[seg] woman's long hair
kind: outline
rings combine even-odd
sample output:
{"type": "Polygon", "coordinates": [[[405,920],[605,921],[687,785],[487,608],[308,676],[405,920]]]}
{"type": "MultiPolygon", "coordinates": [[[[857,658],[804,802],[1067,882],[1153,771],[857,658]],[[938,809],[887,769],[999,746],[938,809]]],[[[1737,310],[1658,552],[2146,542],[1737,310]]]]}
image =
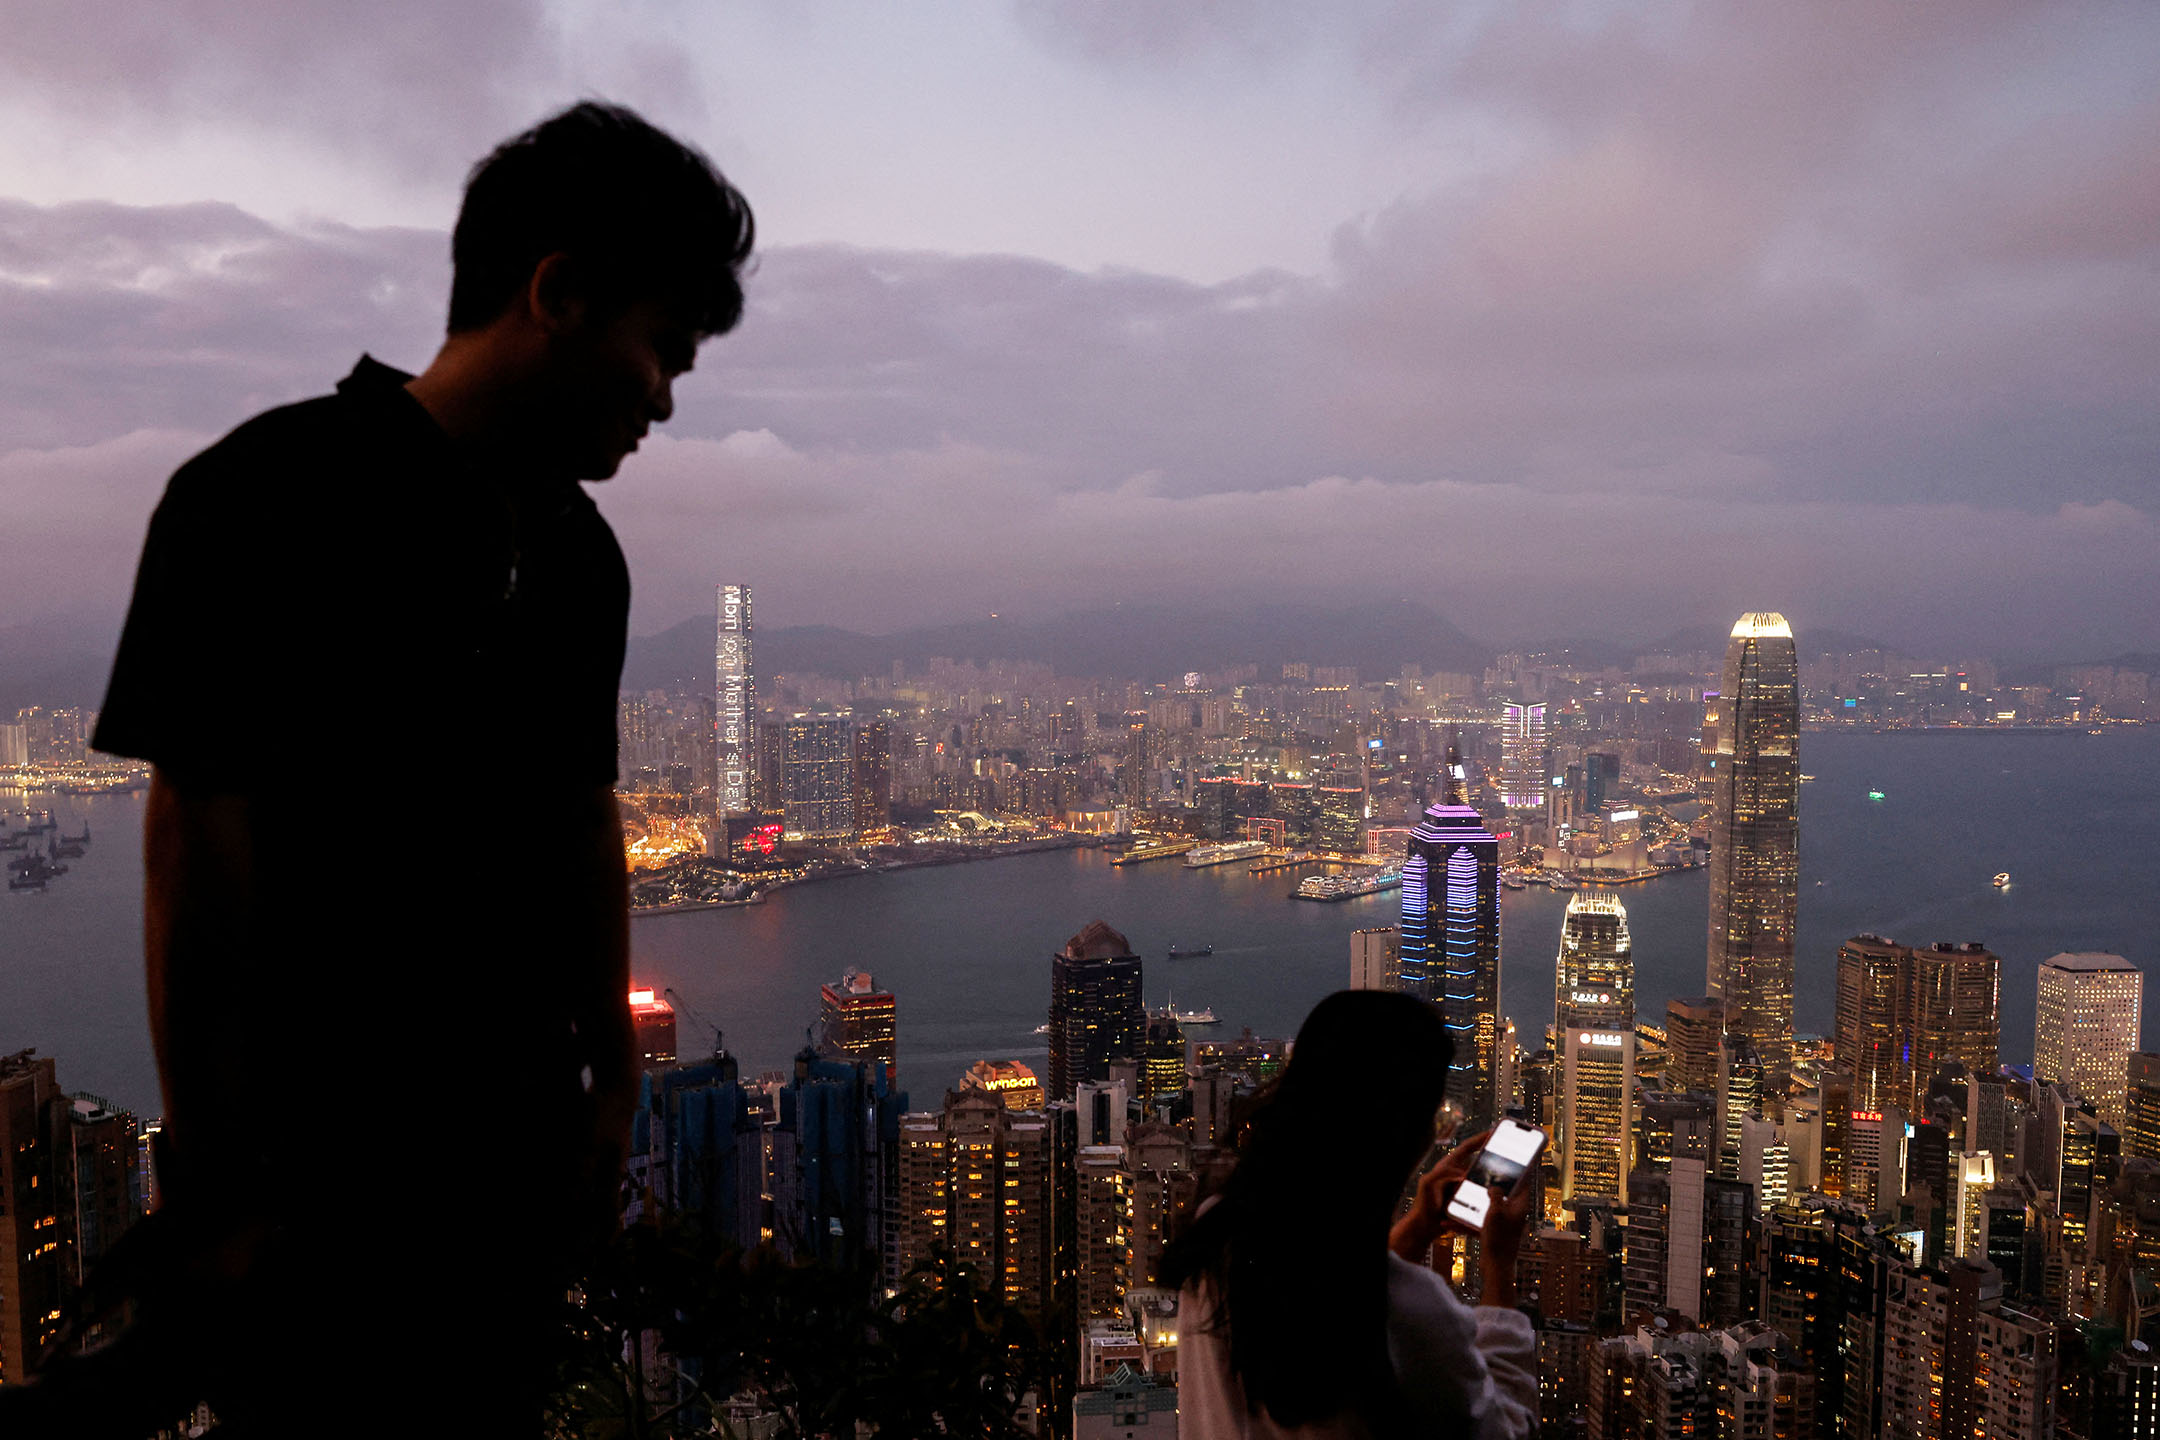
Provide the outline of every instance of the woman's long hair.
{"type": "Polygon", "coordinates": [[[1354,1410],[1376,1431],[1392,1430],[1401,1406],[1387,1353],[1387,1238],[1408,1175],[1431,1144],[1454,1046],[1437,1009],[1406,994],[1342,990],[1321,1000],[1300,1028],[1287,1068],[1256,1103],[1240,1136],[1238,1161],[1214,1201],[1167,1250],[1165,1279],[1174,1285],[1205,1278],[1217,1303],[1215,1314],[1182,1316],[1180,1324],[1226,1335],[1231,1370],[1241,1381],[1248,1403],[1288,1429],[1354,1410]]]}

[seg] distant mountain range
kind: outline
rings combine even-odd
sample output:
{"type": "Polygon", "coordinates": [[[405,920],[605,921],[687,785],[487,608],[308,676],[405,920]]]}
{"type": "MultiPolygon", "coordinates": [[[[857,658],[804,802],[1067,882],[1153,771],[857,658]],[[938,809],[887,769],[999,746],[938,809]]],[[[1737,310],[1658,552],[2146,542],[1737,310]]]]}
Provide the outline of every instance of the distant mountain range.
{"type": "MultiPolygon", "coordinates": [[[[933,656],[976,662],[1005,661],[1047,663],[1059,674],[1165,681],[1189,670],[1213,671],[1244,664],[1258,665],[1263,679],[1278,676],[1283,662],[1355,667],[1365,680],[1395,677],[1404,665],[1477,674],[1493,660],[1497,648],[1465,634],[1428,606],[1406,601],[1331,609],[1286,606],[1199,612],[1148,605],[1115,605],[1032,624],[995,620],[910,629],[879,637],[820,625],[761,630],[756,637],[758,668],[765,674],[806,673],[842,678],[889,674],[895,659],[919,672],[933,656]]],[[[96,706],[102,697],[111,662],[109,649],[29,625],[0,626],[0,720],[26,705],[96,706]]],[[[630,642],[623,679],[624,689],[709,689],[713,682],[713,618],[701,615],[630,642]]],[[[1728,634],[1724,628],[1696,625],[1636,645],[1599,637],[1576,637],[1508,646],[1515,653],[1564,653],[1589,666],[1623,665],[1639,654],[1721,653],[1728,634]]],[[[2004,678],[2013,683],[2049,683],[2058,664],[2090,663],[2160,674],[2160,653],[2129,653],[2110,658],[2004,666],[2004,678]]],[[[1909,650],[1849,632],[1806,629],[1797,637],[1802,655],[1875,649],[1909,650]]]]}
{"type": "MultiPolygon", "coordinates": [[[[896,659],[919,672],[933,656],[975,662],[1005,661],[1046,663],[1059,675],[1163,680],[1184,673],[1255,664],[1265,678],[1289,662],[1355,667],[1363,678],[1395,677],[1406,663],[1432,671],[1480,672],[1492,660],[1494,648],[1467,636],[1431,608],[1409,601],[1338,609],[1278,607],[1202,612],[1138,605],[1092,610],[1034,624],[990,620],[871,636],[829,627],[791,627],[757,631],[754,652],[757,669],[764,674],[810,673],[842,678],[889,674],[896,659]]],[[[714,677],[714,619],[700,616],[631,643],[623,677],[625,689],[710,687],[714,677]]]]}

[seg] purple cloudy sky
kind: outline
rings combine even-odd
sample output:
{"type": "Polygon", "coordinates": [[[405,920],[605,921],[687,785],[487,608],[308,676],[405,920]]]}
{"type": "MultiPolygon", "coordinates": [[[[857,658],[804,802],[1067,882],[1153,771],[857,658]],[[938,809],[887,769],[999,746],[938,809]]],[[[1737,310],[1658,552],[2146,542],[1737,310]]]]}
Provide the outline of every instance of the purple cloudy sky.
{"type": "Polygon", "coordinates": [[[764,621],[884,630],[999,611],[1031,617],[1146,595],[1168,602],[1422,597],[1494,641],[1573,633],[1638,638],[1763,607],[1916,647],[2058,657],[2160,647],[2160,5],[2128,3],[1349,4],[1038,0],[1002,5],[340,0],[0,1],[0,571],[10,578],[6,629],[110,641],[146,514],[173,463],[259,407],[327,389],[362,348],[411,368],[430,356],[447,287],[446,236],[464,167],[497,138],[586,93],[624,100],[704,146],[752,197],[764,245],[743,328],[705,350],[673,425],[600,493],[637,573],[639,634],[707,608],[716,577],[755,581],[764,621]]]}

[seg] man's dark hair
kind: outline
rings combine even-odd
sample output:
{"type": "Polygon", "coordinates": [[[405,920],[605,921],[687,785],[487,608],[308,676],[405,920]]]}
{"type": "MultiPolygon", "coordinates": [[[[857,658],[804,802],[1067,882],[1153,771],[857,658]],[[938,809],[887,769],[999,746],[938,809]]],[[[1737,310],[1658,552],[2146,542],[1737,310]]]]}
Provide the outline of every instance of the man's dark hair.
{"type": "Polygon", "coordinates": [[[739,321],[743,303],[740,274],[754,243],[754,222],[747,201],[704,155],[653,126],[624,106],[588,101],[571,107],[499,146],[471,171],[453,238],[453,280],[447,328],[453,333],[478,329],[495,320],[524,289],[541,259],[559,251],[572,259],[579,290],[604,304],[655,298],[687,305],[701,338],[725,333],[739,321]]]}

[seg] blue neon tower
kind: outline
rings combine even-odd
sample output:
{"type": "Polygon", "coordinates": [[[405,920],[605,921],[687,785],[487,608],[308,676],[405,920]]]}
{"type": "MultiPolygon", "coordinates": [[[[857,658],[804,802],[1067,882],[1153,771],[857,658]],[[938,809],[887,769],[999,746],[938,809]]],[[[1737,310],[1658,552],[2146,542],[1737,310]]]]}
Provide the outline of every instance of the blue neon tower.
{"type": "Polygon", "coordinates": [[[1481,1129],[1496,1117],[1495,1086],[1500,978],[1499,844],[1479,813],[1463,797],[1463,769],[1452,745],[1447,753],[1447,781],[1442,800],[1429,807],[1410,837],[1401,890],[1401,987],[1438,1005],[1456,1044],[1447,1093],[1466,1115],[1465,1131],[1481,1129]]]}

